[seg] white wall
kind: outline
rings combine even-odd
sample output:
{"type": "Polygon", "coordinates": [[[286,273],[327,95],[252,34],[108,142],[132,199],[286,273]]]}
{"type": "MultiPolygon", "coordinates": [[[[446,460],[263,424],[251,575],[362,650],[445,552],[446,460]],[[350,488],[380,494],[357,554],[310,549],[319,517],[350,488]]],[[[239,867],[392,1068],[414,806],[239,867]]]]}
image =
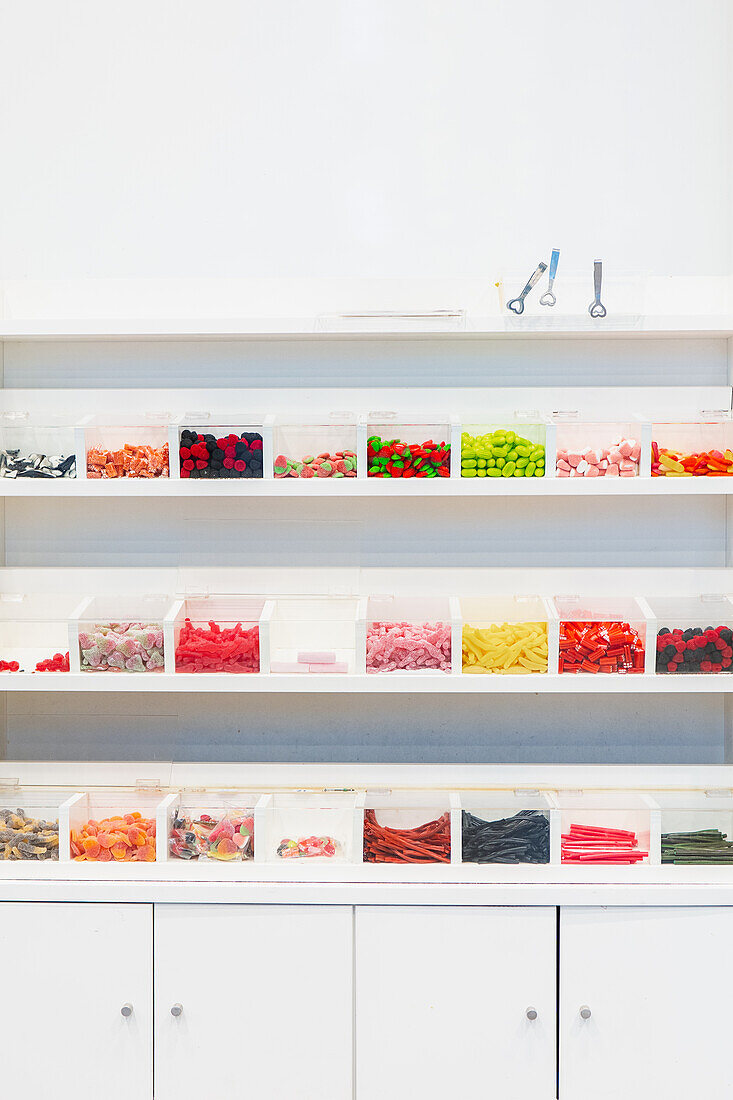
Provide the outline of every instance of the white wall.
{"type": "Polygon", "coordinates": [[[562,247],[564,271],[585,270],[594,256],[604,256],[608,270],[709,276],[733,271],[732,132],[729,71],[732,47],[730,0],[521,0],[126,0],[125,4],[87,0],[0,0],[0,278],[327,276],[477,277],[528,270],[555,245],[562,247]]]}

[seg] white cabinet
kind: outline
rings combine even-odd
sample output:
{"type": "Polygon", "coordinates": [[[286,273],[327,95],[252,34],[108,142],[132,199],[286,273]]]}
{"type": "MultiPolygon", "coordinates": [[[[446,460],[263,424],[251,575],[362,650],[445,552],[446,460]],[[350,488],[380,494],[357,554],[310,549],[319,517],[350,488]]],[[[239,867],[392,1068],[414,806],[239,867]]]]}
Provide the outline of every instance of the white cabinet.
{"type": "Polygon", "coordinates": [[[356,1092],[359,1100],[401,1100],[412,1095],[424,1100],[444,1100],[449,1096],[495,1096],[505,1100],[552,1100],[556,1094],[556,909],[550,908],[413,907],[376,906],[356,908],[356,1092]]]}
{"type": "Polygon", "coordinates": [[[351,907],[296,905],[162,905],[155,906],[155,1100],[200,1100],[204,1097],[265,1097],[269,1100],[347,1100],[352,1096],[353,916],[351,907]]]}
{"type": "Polygon", "coordinates": [[[687,1100],[698,1095],[706,1100],[729,1100],[733,1093],[733,1062],[730,1057],[729,993],[733,984],[733,909],[728,907],[682,908],[640,908],[564,908],[561,915],[560,1050],[560,1095],[563,1100],[645,1100],[656,1095],[668,1100],[687,1100]]]}
{"type": "Polygon", "coordinates": [[[149,1100],[152,1096],[152,906],[124,904],[26,903],[4,902],[0,904],[0,942],[3,1046],[0,1061],[0,1091],[6,1096],[51,1097],[62,1100],[149,1100]]]}

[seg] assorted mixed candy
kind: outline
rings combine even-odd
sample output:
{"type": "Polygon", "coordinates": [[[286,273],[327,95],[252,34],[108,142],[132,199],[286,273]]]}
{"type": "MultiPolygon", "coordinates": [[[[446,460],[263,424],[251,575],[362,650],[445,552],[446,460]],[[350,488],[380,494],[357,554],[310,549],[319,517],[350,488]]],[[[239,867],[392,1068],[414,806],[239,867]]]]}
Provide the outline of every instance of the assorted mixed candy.
{"type": "Polygon", "coordinates": [[[70,829],[71,854],[74,861],[107,862],[153,862],[156,858],[156,832],[155,819],[144,819],[141,813],[137,811],[123,815],[116,815],[100,821],[91,819],[82,826],[80,830],[70,829]]]}
{"type": "Polygon", "coordinates": [[[397,671],[432,670],[451,672],[451,625],[444,623],[430,623],[418,624],[405,622],[395,623],[372,622],[367,626],[366,641],[366,673],[397,671]]]}
{"type": "Polygon", "coordinates": [[[87,452],[87,478],[97,479],[104,478],[152,478],[169,476],[169,455],[167,442],[160,447],[145,445],[135,445],[126,443],[119,449],[112,451],[90,446],[87,452]]]}
{"type": "Polygon", "coordinates": [[[632,831],[585,825],[571,824],[569,832],[561,836],[561,862],[580,864],[635,864],[647,858],[649,853],[639,849],[636,834],[632,831]]]}
{"type": "Polygon", "coordinates": [[[487,627],[464,625],[462,633],[462,672],[478,674],[484,673],[519,674],[535,672],[546,673],[548,668],[548,634],[546,622],[513,623],[493,624],[487,627]]]}
{"type": "Polygon", "coordinates": [[[374,809],[368,809],[364,814],[363,854],[364,862],[379,863],[449,863],[451,850],[450,835],[450,815],[446,812],[437,819],[411,829],[390,828],[379,824],[374,809]]]}
{"type": "Polygon", "coordinates": [[[728,840],[727,835],[715,828],[684,832],[661,833],[661,863],[666,864],[689,865],[716,865],[733,863],[733,841],[728,840]]]}
{"type": "Polygon", "coordinates": [[[728,476],[733,475],[733,451],[714,449],[708,451],[694,452],[663,448],[653,441],[651,473],[653,477],[728,476]]]}
{"type": "Polygon", "coordinates": [[[340,852],[341,847],[338,840],[330,836],[310,836],[297,839],[284,838],[277,847],[277,855],[282,858],[314,858],[318,857],[333,858],[340,852]]]}
{"type": "Polygon", "coordinates": [[[609,622],[560,622],[560,634],[559,673],[643,673],[645,661],[644,637],[627,622],[609,622]]]}
{"type": "Polygon", "coordinates": [[[436,443],[431,439],[421,443],[409,444],[398,439],[384,440],[378,435],[372,435],[367,441],[367,472],[369,477],[433,478],[437,476],[450,477],[450,444],[445,442],[436,443]]]}
{"type": "Polygon", "coordinates": [[[309,479],[314,477],[325,478],[341,478],[348,477],[352,478],[357,476],[357,457],[355,452],[350,450],[344,450],[333,453],[325,451],[315,455],[308,455],[301,459],[292,459],[282,454],[278,455],[274,460],[274,477],[280,479],[288,477],[309,479]]]}
{"type": "Polygon", "coordinates": [[[596,447],[569,449],[558,447],[556,459],[556,477],[587,477],[610,476],[633,477],[638,475],[641,446],[637,440],[622,437],[606,448],[596,447]]]}
{"type": "Polygon", "coordinates": [[[687,628],[661,628],[658,632],[656,642],[656,673],[716,673],[733,671],[733,630],[725,626],[687,628]]]}
{"type": "Polygon", "coordinates": [[[510,817],[491,821],[481,819],[466,811],[462,811],[462,854],[463,862],[512,864],[517,863],[547,864],[550,860],[550,828],[548,816],[540,810],[524,809],[510,817]]]}
{"type": "Polygon", "coordinates": [[[163,639],[163,626],[158,623],[125,622],[97,624],[79,632],[79,641],[82,671],[109,671],[154,672],[162,671],[164,664],[163,639]]]}
{"type": "Polygon", "coordinates": [[[253,432],[230,433],[218,437],[214,434],[198,432],[192,429],[183,429],[180,434],[179,445],[180,477],[184,478],[203,479],[263,478],[263,440],[261,433],[253,432]]]}
{"type": "Polygon", "coordinates": [[[14,810],[0,809],[0,860],[59,860],[59,831],[58,820],[51,822],[29,816],[22,808],[14,810]]]}
{"type": "Polygon", "coordinates": [[[464,432],[461,438],[461,477],[543,477],[545,473],[545,447],[521,436],[511,430],[498,430],[476,437],[464,432]]]}
{"type": "Polygon", "coordinates": [[[65,455],[49,455],[37,452],[22,455],[19,448],[11,448],[0,451],[0,476],[12,478],[41,478],[76,477],[76,459],[75,454],[65,455]]]}
{"type": "Polygon", "coordinates": [[[251,810],[237,810],[231,809],[222,814],[212,815],[204,811],[197,815],[177,814],[173,821],[169,838],[169,852],[174,857],[189,860],[202,856],[222,861],[248,860],[254,857],[254,818],[251,810]]]}
{"type": "Polygon", "coordinates": [[[259,645],[259,628],[257,624],[245,626],[239,621],[231,627],[224,627],[211,620],[207,626],[192,623],[187,617],[181,626],[175,653],[175,667],[177,672],[201,673],[208,672],[245,673],[260,672],[259,645]]]}

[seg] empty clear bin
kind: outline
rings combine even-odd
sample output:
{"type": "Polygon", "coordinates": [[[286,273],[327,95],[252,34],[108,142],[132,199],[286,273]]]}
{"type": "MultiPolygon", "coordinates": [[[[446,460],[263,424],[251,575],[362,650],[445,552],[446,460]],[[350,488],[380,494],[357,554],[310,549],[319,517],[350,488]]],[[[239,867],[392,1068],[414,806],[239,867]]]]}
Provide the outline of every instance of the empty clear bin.
{"type": "Polygon", "coordinates": [[[512,421],[508,419],[503,422],[464,425],[461,437],[461,478],[505,477],[527,477],[538,478],[545,477],[547,437],[547,424],[541,421],[512,421]]]}
{"type": "Polygon", "coordinates": [[[259,796],[250,792],[235,790],[181,791],[168,808],[166,818],[168,845],[167,858],[187,860],[209,859],[221,862],[235,862],[254,858],[254,809],[259,796]]]}
{"type": "Polygon", "coordinates": [[[637,421],[569,421],[559,418],[555,420],[556,434],[556,477],[638,477],[641,457],[641,423],[637,421]]]}
{"type": "Polygon", "coordinates": [[[516,597],[491,596],[462,598],[459,603],[462,621],[462,672],[472,674],[513,674],[544,673],[548,672],[548,658],[550,623],[550,613],[547,601],[538,596],[516,597]]]}
{"type": "Polygon", "coordinates": [[[97,671],[147,673],[163,672],[165,665],[164,622],[170,610],[170,599],[162,596],[144,597],[94,597],[86,600],[78,612],[71,631],[76,630],[76,644],[72,649],[81,671],[97,671]]]}
{"type": "Polygon", "coordinates": [[[355,808],[356,796],[353,792],[298,791],[294,792],[277,792],[262,796],[255,809],[256,861],[295,864],[312,861],[325,862],[352,862],[354,854],[355,808]]]}
{"type": "Polygon", "coordinates": [[[691,477],[730,476],[733,472],[733,421],[730,414],[685,422],[653,422],[652,430],[651,477],[691,477]]]}
{"type": "Polygon", "coordinates": [[[41,786],[21,786],[0,780],[0,860],[59,861],[59,809],[74,792],[41,786]]]}
{"type": "Polygon", "coordinates": [[[546,864],[550,862],[550,839],[552,804],[546,794],[537,791],[505,790],[493,791],[460,791],[460,830],[462,863],[516,864],[521,863],[546,864]]]}
{"type": "Polygon", "coordinates": [[[166,645],[172,647],[175,659],[175,672],[182,673],[256,673],[260,671],[260,619],[266,602],[264,598],[240,596],[217,595],[206,597],[190,598],[177,602],[165,627],[166,645]]]}
{"type": "Polygon", "coordinates": [[[662,674],[692,674],[727,673],[733,671],[733,603],[728,597],[719,596],[666,597],[652,598],[647,601],[656,621],[655,670],[662,674]]]}
{"type": "Polygon", "coordinates": [[[375,596],[366,601],[365,620],[360,620],[359,627],[363,634],[365,647],[365,665],[367,673],[392,672],[450,672],[452,665],[452,648],[453,626],[459,620],[455,602],[447,597],[415,597],[375,596]]]}
{"type": "MultiPolygon", "coordinates": [[[[69,859],[79,862],[152,862],[156,860],[156,839],[158,810],[164,798],[163,792],[127,788],[100,788],[79,794],[62,809],[60,824],[62,831],[66,823],[68,829],[69,859]]],[[[62,832],[62,859],[64,838],[62,832]]]]}
{"type": "Polygon", "coordinates": [[[273,428],[273,470],[275,478],[326,479],[352,479],[357,477],[357,418],[351,413],[328,413],[320,416],[316,415],[300,417],[296,420],[277,419],[273,428]]]}
{"type": "Polygon", "coordinates": [[[727,790],[697,790],[653,791],[652,797],[661,810],[661,863],[681,866],[733,864],[733,791],[727,790]]]}
{"type": "Polygon", "coordinates": [[[633,597],[585,596],[555,597],[554,604],[559,623],[559,648],[558,673],[615,673],[642,674],[645,670],[645,656],[647,640],[647,619],[645,613],[633,597]]]}
{"type": "Polygon", "coordinates": [[[270,623],[270,671],[274,674],[353,674],[356,670],[356,630],[358,602],[354,597],[283,597],[275,600],[270,623]]]}
{"type": "Polygon", "coordinates": [[[264,456],[263,418],[230,417],[223,423],[192,423],[188,421],[177,428],[176,436],[179,476],[183,478],[210,480],[229,479],[259,479],[263,478],[264,456]]]}
{"type": "Polygon", "coordinates": [[[653,827],[654,804],[646,795],[625,791],[601,790],[559,791],[557,798],[560,815],[561,846],[560,855],[562,864],[585,866],[596,865],[631,865],[650,862],[650,850],[653,827]]]}
{"type": "Polygon", "coordinates": [[[372,413],[367,422],[367,473],[369,477],[394,478],[422,478],[449,477],[451,468],[451,441],[452,419],[400,420],[392,413],[372,413]]]}
{"type": "Polygon", "coordinates": [[[392,790],[367,792],[364,800],[363,823],[363,859],[365,863],[423,864],[428,863],[451,863],[451,799],[449,793],[438,790],[392,790]]]}
{"type": "Polygon", "coordinates": [[[0,415],[0,477],[28,479],[72,478],[77,476],[76,463],[77,433],[73,425],[61,419],[45,417],[41,423],[24,414],[5,413],[0,415]]]}
{"type": "Polygon", "coordinates": [[[169,477],[169,444],[167,423],[148,424],[96,424],[87,426],[85,430],[86,462],[86,477],[91,479],[152,478],[169,477]]]}
{"type": "Polygon", "coordinates": [[[17,597],[3,595],[0,599],[0,671],[47,672],[60,672],[69,671],[70,665],[69,642],[69,621],[78,603],[78,598],[50,595],[25,595],[17,597]]]}

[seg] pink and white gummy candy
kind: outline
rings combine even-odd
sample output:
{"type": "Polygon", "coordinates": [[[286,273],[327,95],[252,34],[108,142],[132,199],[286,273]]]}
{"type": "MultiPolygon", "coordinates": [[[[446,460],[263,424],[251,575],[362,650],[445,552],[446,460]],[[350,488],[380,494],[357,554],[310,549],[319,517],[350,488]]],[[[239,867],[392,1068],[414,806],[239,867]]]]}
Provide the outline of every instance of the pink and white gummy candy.
{"type": "Polygon", "coordinates": [[[597,477],[602,476],[633,477],[638,475],[641,446],[639,441],[633,439],[621,438],[606,448],[595,447],[584,450],[558,449],[556,460],[556,477],[597,477]]]}
{"type": "Polygon", "coordinates": [[[451,668],[451,625],[446,623],[429,623],[419,624],[403,622],[397,623],[374,622],[368,626],[366,640],[366,673],[400,671],[435,670],[449,672],[451,668]]]}

